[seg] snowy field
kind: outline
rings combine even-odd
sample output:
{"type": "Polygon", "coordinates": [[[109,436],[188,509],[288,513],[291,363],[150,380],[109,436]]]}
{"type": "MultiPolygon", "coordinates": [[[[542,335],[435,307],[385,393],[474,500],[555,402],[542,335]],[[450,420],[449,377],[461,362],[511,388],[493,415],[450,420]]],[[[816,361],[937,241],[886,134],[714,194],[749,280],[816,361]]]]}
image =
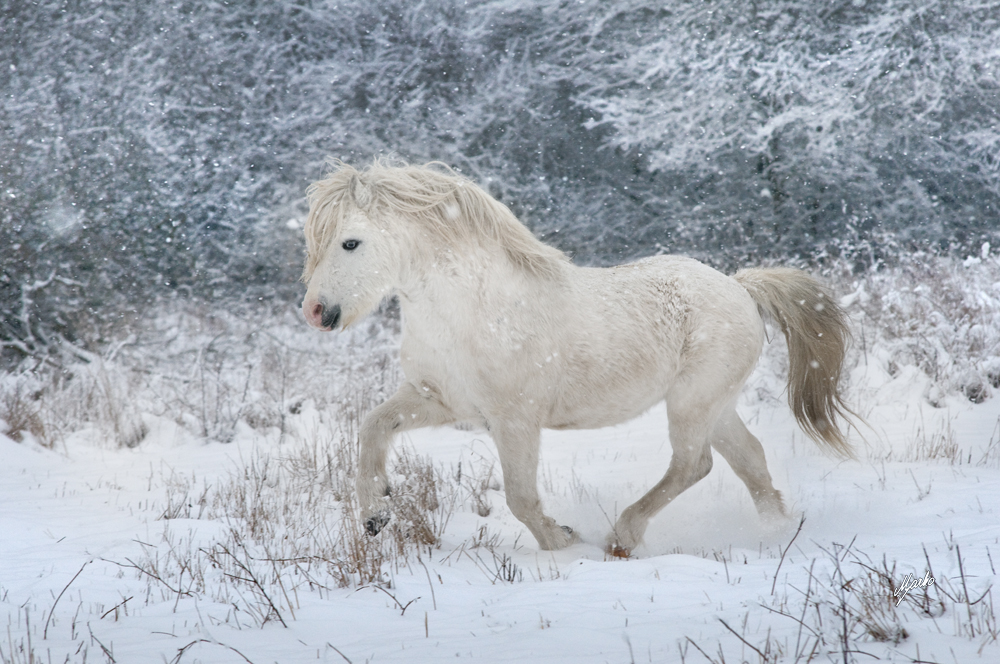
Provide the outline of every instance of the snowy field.
{"type": "Polygon", "coordinates": [[[787,522],[767,529],[759,522],[747,491],[721,458],[709,476],[667,507],[651,524],[644,543],[628,561],[607,557],[604,541],[617,514],[662,476],[670,459],[664,408],[609,430],[544,433],[539,483],[550,515],[580,532],[582,542],[559,552],[544,552],[506,507],[495,449],[484,431],[420,429],[397,442],[394,524],[374,539],[363,535],[350,503],[358,417],[392,391],[399,378],[393,353],[398,331],[389,313],[338,336],[308,330],[293,312],[246,317],[179,308],[74,367],[72,377],[5,376],[0,444],[0,662],[436,662],[468,659],[489,662],[999,662],[994,586],[1000,555],[1000,268],[988,247],[965,263],[936,259],[855,279],[832,275],[855,324],[846,395],[867,422],[851,434],[859,459],[845,462],[825,456],[797,429],[783,395],[784,348],[775,339],[742,396],[740,411],[766,449],[772,475],[793,513],[787,522]]]}

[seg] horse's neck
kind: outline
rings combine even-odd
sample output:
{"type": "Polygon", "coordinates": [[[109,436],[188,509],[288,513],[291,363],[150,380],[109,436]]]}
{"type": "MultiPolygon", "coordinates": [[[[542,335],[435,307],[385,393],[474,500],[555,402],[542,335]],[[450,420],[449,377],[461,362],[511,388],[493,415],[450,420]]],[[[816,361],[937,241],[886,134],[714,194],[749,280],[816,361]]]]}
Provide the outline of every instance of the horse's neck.
{"type": "Polygon", "coordinates": [[[503,252],[473,249],[467,253],[455,251],[450,254],[440,254],[431,262],[414,271],[400,290],[400,302],[407,328],[416,333],[433,334],[437,331],[450,335],[457,330],[465,329],[471,331],[470,322],[488,323],[488,319],[519,303],[530,303],[531,307],[544,306],[544,301],[559,302],[562,289],[556,282],[541,284],[541,279],[512,264],[503,252]]]}

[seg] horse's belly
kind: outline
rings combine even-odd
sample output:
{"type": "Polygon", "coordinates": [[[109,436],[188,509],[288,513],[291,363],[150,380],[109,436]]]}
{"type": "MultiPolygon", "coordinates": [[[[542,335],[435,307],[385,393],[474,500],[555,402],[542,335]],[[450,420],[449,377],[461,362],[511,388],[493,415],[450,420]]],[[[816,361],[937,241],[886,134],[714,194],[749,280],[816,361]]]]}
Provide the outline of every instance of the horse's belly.
{"type": "Polygon", "coordinates": [[[597,409],[591,408],[584,411],[573,412],[555,413],[551,416],[550,421],[545,424],[545,428],[560,430],[575,429],[595,429],[622,423],[638,417],[663,400],[663,396],[656,400],[648,400],[640,402],[622,403],[608,403],[605,408],[597,409]]]}
{"type": "Polygon", "coordinates": [[[674,373],[672,363],[662,361],[657,365],[648,366],[644,371],[637,371],[629,376],[630,380],[622,381],[620,376],[603,376],[596,380],[586,380],[572,379],[565,382],[553,403],[543,426],[553,429],[589,429],[615,425],[636,418],[664,400],[674,373]]]}

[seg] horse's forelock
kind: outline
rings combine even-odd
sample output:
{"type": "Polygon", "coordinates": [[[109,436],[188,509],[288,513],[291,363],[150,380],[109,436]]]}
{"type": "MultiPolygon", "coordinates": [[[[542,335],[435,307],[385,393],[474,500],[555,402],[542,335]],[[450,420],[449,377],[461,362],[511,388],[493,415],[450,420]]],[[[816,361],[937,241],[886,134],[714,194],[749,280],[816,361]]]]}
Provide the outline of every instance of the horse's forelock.
{"type": "Polygon", "coordinates": [[[303,281],[307,281],[315,270],[319,261],[336,232],[344,213],[342,204],[349,193],[352,172],[356,174],[355,169],[343,164],[340,169],[331,173],[324,179],[313,183],[307,190],[307,198],[309,202],[309,213],[304,230],[307,247],[307,257],[302,277],[303,281]]]}

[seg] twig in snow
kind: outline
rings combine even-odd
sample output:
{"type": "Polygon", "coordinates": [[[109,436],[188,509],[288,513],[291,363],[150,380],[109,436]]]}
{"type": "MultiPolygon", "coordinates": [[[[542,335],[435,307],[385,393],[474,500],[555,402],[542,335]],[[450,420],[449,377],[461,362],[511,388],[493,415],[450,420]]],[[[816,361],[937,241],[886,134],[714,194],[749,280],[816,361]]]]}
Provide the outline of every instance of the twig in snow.
{"type": "Polygon", "coordinates": [[[380,586],[376,585],[364,586],[358,589],[358,591],[362,590],[368,587],[371,587],[381,591],[391,598],[399,609],[401,610],[401,616],[405,614],[405,612],[409,606],[421,598],[419,596],[411,600],[404,605],[393,595],[380,586]]]}
{"type": "Polygon", "coordinates": [[[701,647],[689,637],[686,636],[685,639],[699,651],[708,661],[714,663],[712,664],[717,664],[715,660],[709,656],[705,652],[701,647]]]}
{"type": "Polygon", "coordinates": [[[331,648],[341,656],[344,660],[348,662],[348,664],[353,664],[353,662],[337,648],[328,642],[325,643],[330,648],[331,648]]]}
{"type": "Polygon", "coordinates": [[[429,585],[431,590],[433,606],[434,610],[437,610],[436,599],[434,590],[431,578],[428,569],[426,565],[422,560],[422,559],[418,554],[418,561],[424,568],[427,575],[429,585]]]}
{"type": "Polygon", "coordinates": [[[245,661],[249,664],[253,664],[254,663],[234,647],[221,643],[215,641],[211,641],[207,639],[198,639],[190,643],[179,649],[177,654],[170,664],[178,664],[184,653],[193,646],[202,643],[206,643],[223,647],[228,649],[240,656],[245,661]]]}
{"type": "MultiPolygon", "coordinates": [[[[116,611],[118,608],[126,606],[124,605],[134,597],[130,596],[122,601],[122,602],[114,606],[100,616],[102,620],[113,611],[116,611]]],[[[116,616],[116,622],[117,620],[117,614],[116,616]]]]}
{"type": "Polygon", "coordinates": [[[717,618],[722,625],[742,642],[756,652],[761,658],[761,662],[766,662],[769,658],[756,647],[749,642],[732,628],[723,620],[721,618],[717,618]]]}
{"type": "Polygon", "coordinates": [[[93,561],[91,560],[84,563],[79,570],[65,586],[56,598],[50,610],[45,622],[43,630],[43,640],[47,640],[47,628],[57,604],[63,595],[69,587],[83,571],[83,569],[93,561]]]}
{"type": "Polygon", "coordinates": [[[804,513],[800,519],[797,529],[791,540],[782,552],[777,569],[776,570],[772,584],[771,593],[772,597],[774,595],[777,578],[786,555],[788,551],[800,533],[804,524],[805,518],[804,513]]]}
{"type": "Polygon", "coordinates": [[[108,659],[111,664],[116,664],[116,660],[113,656],[113,652],[106,647],[104,645],[94,634],[88,622],[88,630],[90,634],[92,641],[96,642],[100,647],[105,655],[108,659]]]}
{"type": "MultiPolygon", "coordinates": [[[[248,564],[243,562],[223,544],[216,543],[216,549],[210,550],[203,550],[213,562],[217,562],[216,553],[220,551],[228,556],[236,567],[246,575],[244,576],[236,575],[223,571],[224,575],[236,581],[241,581],[250,584],[255,587],[268,604],[271,610],[284,627],[287,628],[288,626],[277,607],[266,591],[263,585],[254,573],[248,564]]],[[[250,558],[244,547],[244,553],[247,557],[249,562],[250,558]]],[[[222,564],[218,565],[224,570],[222,564]]],[[[265,623],[267,619],[265,616],[265,623]]]]}

